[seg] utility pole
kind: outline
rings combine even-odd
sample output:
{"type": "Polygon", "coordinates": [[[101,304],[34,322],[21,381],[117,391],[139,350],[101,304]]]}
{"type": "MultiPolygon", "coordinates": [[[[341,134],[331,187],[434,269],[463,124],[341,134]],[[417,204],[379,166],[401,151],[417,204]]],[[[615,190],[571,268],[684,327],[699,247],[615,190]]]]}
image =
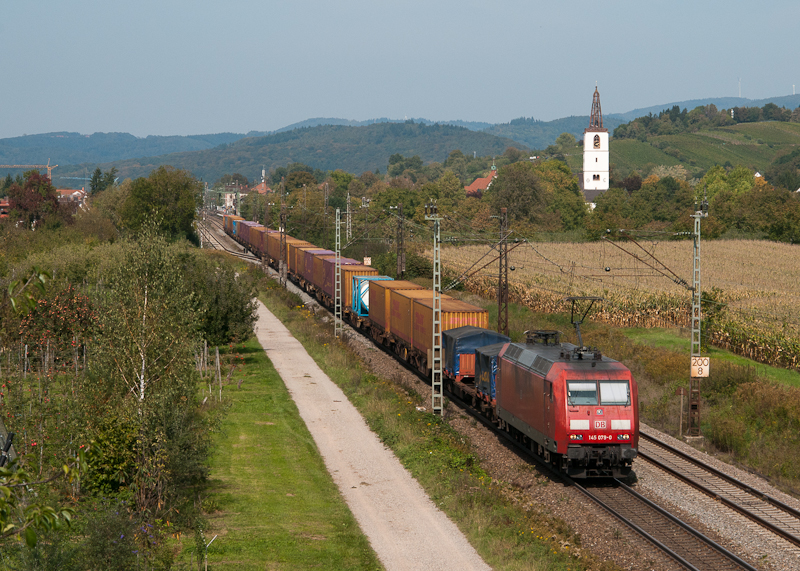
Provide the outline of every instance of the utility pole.
{"type": "Polygon", "coordinates": [[[362,201],[361,208],[365,209],[364,230],[364,254],[363,256],[366,264],[367,253],[368,231],[368,213],[369,209],[370,199],[362,196],[362,201]]]}
{"type": "Polygon", "coordinates": [[[402,279],[405,269],[404,229],[404,218],[402,204],[401,202],[397,207],[399,216],[398,220],[397,239],[397,279],[402,279]]]}
{"type": "Polygon", "coordinates": [[[336,254],[335,261],[335,280],[334,305],[335,313],[334,328],[335,338],[340,338],[343,336],[344,328],[342,317],[341,260],[341,213],[339,208],[336,209],[335,230],[335,250],[336,254]]]}
{"type": "Polygon", "coordinates": [[[324,186],[324,209],[323,207],[324,226],[323,224],[325,239],[325,243],[323,246],[327,247],[329,243],[327,241],[327,223],[328,205],[328,201],[329,183],[325,181],[324,186]]]}
{"type": "Polygon", "coordinates": [[[303,209],[303,240],[306,240],[307,232],[307,210],[306,205],[307,207],[306,192],[306,184],[303,184],[303,196],[304,200],[303,209]]]}
{"type": "Polygon", "coordinates": [[[280,230],[281,234],[280,239],[280,245],[279,280],[282,287],[286,287],[287,279],[287,263],[286,240],[286,225],[287,221],[285,195],[285,184],[282,176],[281,185],[281,200],[280,223],[280,230]]]}
{"type": "Polygon", "coordinates": [[[701,356],[701,287],[700,254],[701,219],[708,217],[708,202],[705,195],[698,209],[696,204],[696,212],[690,217],[694,218],[693,253],[692,328],[690,373],[690,394],[689,437],[700,437],[700,379],[709,377],[709,358],[701,356]]]}
{"type": "Polygon", "coordinates": [[[442,375],[443,371],[441,317],[441,269],[440,246],[441,242],[440,231],[440,218],[438,214],[438,208],[435,202],[426,204],[425,211],[425,219],[433,221],[434,225],[433,293],[432,355],[431,372],[432,402],[432,413],[441,415],[443,411],[443,390],[442,375]]]}
{"type": "Polygon", "coordinates": [[[349,191],[347,195],[346,208],[347,206],[346,215],[346,238],[349,242],[352,238],[352,234],[351,211],[351,201],[349,191]]]}
{"type": "Polygon", "coordinates": [[[498,332],[509,336],[508,305],[508,225],[507,208],[501,208],[500,224],[499,267],[498,298],[498,332]]]}

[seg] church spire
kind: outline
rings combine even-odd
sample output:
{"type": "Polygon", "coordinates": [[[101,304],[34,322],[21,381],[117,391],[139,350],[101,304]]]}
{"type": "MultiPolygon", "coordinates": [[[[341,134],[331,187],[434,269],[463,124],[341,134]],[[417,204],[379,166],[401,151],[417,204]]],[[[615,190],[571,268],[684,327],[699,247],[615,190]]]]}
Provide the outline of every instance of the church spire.
{"type": "Polygon", "coordinates": [[[602,113],[601,110],[599,94],[597,87],[596,88],[593,97],[592,109],[590,119],[590,129],[602,129],[603,127],[602,113]]]}

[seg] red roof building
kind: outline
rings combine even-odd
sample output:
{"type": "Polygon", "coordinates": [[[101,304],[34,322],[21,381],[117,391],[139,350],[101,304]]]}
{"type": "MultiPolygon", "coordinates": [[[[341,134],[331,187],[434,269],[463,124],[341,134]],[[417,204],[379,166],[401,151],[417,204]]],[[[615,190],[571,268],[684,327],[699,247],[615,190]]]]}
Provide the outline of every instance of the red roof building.
{"type": "Polygon", "coordinates": [[[486,177],[478,178],[469,185],[465,187],[466,195],[472,197],[481,198],[484,191],[485,191],[489,188],[493,181],[497,176],[497,168],[493,165],[490,174],[486,177]]]}
{"type": "Polygon", "coordinates": [[[86,197],[86,193],[83,188],[78,190],[72,189],[56,189],[59,195],[58,199],[59,203],[76,203],[80,205],[84,203],[86,197]]]}
{"type": "Polygon", "coordinates": [[[256,192],[262,194],[271,193],[272,189],[268,186],[265,180],[261,182],[261,183],[250,188],[250,192],[256,192]]]}

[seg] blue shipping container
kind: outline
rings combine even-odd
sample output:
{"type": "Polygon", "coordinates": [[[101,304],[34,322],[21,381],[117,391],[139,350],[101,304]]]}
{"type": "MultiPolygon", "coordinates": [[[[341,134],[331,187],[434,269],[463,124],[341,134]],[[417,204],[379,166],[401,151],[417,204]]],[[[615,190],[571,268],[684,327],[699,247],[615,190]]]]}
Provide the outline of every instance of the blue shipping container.
{"type": "Polygon", "coordinates": [[[473,366],[469,365],[470,372],[462,372],[461,355],[465,354],[473,357],[477,348],[493,344],[510,342],[510,338],[494,331],[473,326],[464,326],[443,331],[444,368],[451,376],[458,377],[465,373],[471,376],[475,373],[473,366]]]}
{"type": "Polygon", "coordinates": [[[498,355],[506,343],[499,343],[487,346],[475,350],[475,374],[476,386],[479,392],[490,397],[491,401],[496,398],[496,393],[495,382],[497,371],[498,355]]]}

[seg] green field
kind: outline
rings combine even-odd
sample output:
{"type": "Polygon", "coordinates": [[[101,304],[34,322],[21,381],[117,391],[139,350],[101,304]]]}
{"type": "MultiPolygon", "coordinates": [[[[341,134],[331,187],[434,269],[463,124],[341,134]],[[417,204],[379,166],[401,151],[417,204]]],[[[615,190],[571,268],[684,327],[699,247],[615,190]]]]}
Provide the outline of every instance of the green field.
{"type": "MultiPolygon", "coordinates": [[[[612,139],[610,147],[611,163],[622,172],[647,170],[647,166],[662,165],[669,166],[683,164],[690,172],[706,170],[716,165],[741,165],[764,172],[775,158],[800,147],[800,123],[772,122],[755,123],[743,123],[733,126],[716,128],[686,134],[650,136],[647,142],[631,139],[612,139]]],[[[580,170],[580,165],[569,165],[580,170]]]]}
{"type": "Polygon", "coordinates": [[[206,543],[218,535],[207,551],[212,569],[263,570],[349,569],[368,570],[383,568],[333,482],[303,421],[282,380],[272,366],[258,342],[255,338],[231,350],[241,367],[233,376],[233,382],[224,388],[223,395],[230,400],[230,406],[215,441],[215,452],[211,460],[211,486],[214,491],[206,501],[211,528],[205,532],[206,543]]]}
{"type": "MultiPolygon", "coordinates": [[[[677,328],[673,329],[649,328],[631,328],[622,330],[627,337],[639,343],[685,354],[687,358],[687,368],[690,349],[690,334],[689,330],[677,328]]],[[[762,364],[721,349],[712,347],[704,354],[712,358],[712,371],[715,362],[725,362],[751,368],[761,377],[777,383],[800,388],[800,371],[775,367],[762,364]]]]}

